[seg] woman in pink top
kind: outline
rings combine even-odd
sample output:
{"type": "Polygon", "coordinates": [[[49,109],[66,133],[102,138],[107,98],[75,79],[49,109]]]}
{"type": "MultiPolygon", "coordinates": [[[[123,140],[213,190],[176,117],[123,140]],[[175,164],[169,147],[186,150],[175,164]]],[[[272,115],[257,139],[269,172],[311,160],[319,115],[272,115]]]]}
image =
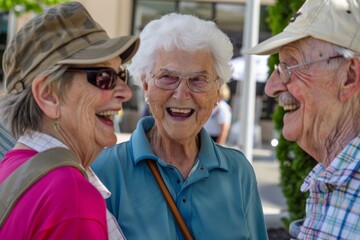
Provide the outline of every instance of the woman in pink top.
{"type": "MultiPolygon", "coordinates": [[[[56,6],[28,21],[8,45],[4,53],[3,66],[5,77],[6,94],[0,99],[0,114],[1,120],[18,140],[13,149],[8,152],[0,163],[0,187],[17,169],[25,166],[33,156],[50,149],[57,148],[68,149],[84,169],[88,171],[90,165],[103,148],[117,143],[113,125],[113,115],[122,109],[122,102],[129,100],[132,94],[127,84],[126,70],[120,66],[130,60],[138,47],[139,41],[137,37],[129,36],[110,39],[102,28],[93,19],[80,3],[71,2],[56,6]]],[[[9,211],[8,215],[0,223],[0,239],[108,239],[105,202],[98,190],[94,187],[78,168],[67,166],[61,166],[41,177],[24,192],[9,211]]],[[[1,192],[0,200],[4,202],[4,198],[15,188],[24,188],[23,184],[17,184],[27,171],[35,171],[30,168],[15,178],[15,184],[1,192]]],[[[56,161],[52,155],[47,161],[56,161]]]]}

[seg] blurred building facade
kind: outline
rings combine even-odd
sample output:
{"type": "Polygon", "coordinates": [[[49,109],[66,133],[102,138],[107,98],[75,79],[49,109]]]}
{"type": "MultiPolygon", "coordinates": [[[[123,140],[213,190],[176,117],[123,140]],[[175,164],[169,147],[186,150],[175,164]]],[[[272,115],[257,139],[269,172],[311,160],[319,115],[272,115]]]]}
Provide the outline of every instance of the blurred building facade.
{"type": "MultiPolygon", "coordinates": [[[[240,50],[242,47],[245,13],[246,9],[246,0],[219,0],[215,1],[211,0],[108,0],[104,1],[92,0],[78,0],[86,7],[97,22],[104,27],[110,37],[132,34],[136,35],[140,33],[144,26],[150,21],[159,17],[164,14],[176,11],[182,13],[195,15],[202,18],[215,21],[221,30],[225,32],[230,38],[234,45],[234,58],[240,57],[240,50]]],[[[122,132],[132,132],[136,125],[137,120],[141,115],[144,108],[144,102],[140,91],[135,86],[131,86],[134,92],[132,100],[125,104],[125,109],[121,117],[120,128],[122,132]]],[[[264,83],[257,83],[256,96],[261,99],[255,112],[258,112],[258,119],[267,126],[262,129],[262,138],[266,141],[271,140],[272,136],[272,128],[270,118],[272,111],[272,104],[267,102],[268,98],[264,95],[263,91],[264,83]]],[[[16,18],[5,13],[0,13],[0,51],[3,51],[9,38],[12,38],[7,33],[13,32],[20,27],[33,15],[28,13],[16,18]]],[[[261,0],[260,24],[259,35],[259,43],[272,35],[267,27],[266,21],[267,15],[267,8],[276,1],[274,0],[261,0]]],[[[239,80],[233,79],[229,84],[232,94],[236,94],[235,90],[237,84],[241,84],[239,80]]]]}

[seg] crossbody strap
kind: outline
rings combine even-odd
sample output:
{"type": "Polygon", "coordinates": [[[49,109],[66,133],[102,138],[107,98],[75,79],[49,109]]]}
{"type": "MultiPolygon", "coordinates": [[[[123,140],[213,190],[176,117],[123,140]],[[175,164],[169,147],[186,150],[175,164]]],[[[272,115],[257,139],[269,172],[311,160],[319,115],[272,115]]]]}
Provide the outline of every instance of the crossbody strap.
{"type": "Polygon", "coordinates": [[[0,185],[0,227],[1,227],[6,218],[24,192],[32,185],[53,169],[64,166],[71,166],[80,170],[83,175],[87,178],[85,170],[77,160],[77,159],[73,153],[67,149],[58,147],[59,148],[53,148],[37,154],[19,167],[4,180],[0,185]]]}
{"type": "Polygon", "coordinates": [[[156,164],[154,160],[147,159],[147,163],[152,172],[157,183],[169,207],[172,213],[175,218],[178,225],[183,235],[186,240],[192,240],[194,239],[191,234],[184,220],[175,203],[165,184],[163,179],[156,164]]]}

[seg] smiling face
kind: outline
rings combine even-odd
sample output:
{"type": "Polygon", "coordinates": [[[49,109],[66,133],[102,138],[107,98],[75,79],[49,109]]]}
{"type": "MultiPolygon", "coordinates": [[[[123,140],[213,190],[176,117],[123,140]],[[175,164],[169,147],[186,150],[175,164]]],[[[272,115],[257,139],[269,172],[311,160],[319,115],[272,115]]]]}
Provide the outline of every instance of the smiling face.
{"type": "Polygon", "coordinates": [[[175,50],[168,52],[159,49],[156,56],[154,69],[152,73],[166,72],[183,76],[193,76],[197,74],[206,75],[211,84],[211,88],[205,92],[193,92],[188,88],[186,77],[182,77],[179,86],[173,90],[165,90],[155,86],[153,77],[149,76],[143,81],[143,85],[150,109],[155,119],[155,123],[160,133],[163,137],[172,139],[176,141],[180,141],[193,140],[199,132],[208,119],[218,98],[220,85],[218,80],[215,80],[217,75],[214,70],[212,57],[210,53],[203,51],[199,51],[190,53],[182,50],[175,50]]]}
{"type": "MultiPolygon", "coordinates": [[[[296,141],[306,152],[314,152],[325,146],[325,141],[328,140],[329,132],[334,131],[336,120],[339,116],[341,111],[341,103],[338,97],[340,86],[339,76],[346,71],[340,71],[339,64],[343,59],[339,58],[329,61],[322,61],[294,69],[291,74],[291,78],[289,83],[285,84],[276,71],[273,72],[266,85],[265,90],[266,94],[272,97],[278,97],[279,105],[283,107],[286,112],[283,118],[284,123],[283,134],[286,139],[292,141],[296,141]]],[[[280,62],[284,62],[289,66],[328,58],[333,56],[338,55],[327,43],[311,38],[308,38],[289,44],[282,48],[279,54],[280,62]]]]}
{"type": "MultiPolygon", "coordinates": [[[[63,100],[60,105],[60,116],[58,119],[61,128],[60,131],[62,141],[81,155],[94,154],[95,156],[104,148],[115,144],[117,140],[114,133],[113,120],[113,115],[117,114],[122,107],[122,103],[129,100],[132,96],[130,88],[124,82],[118,78],[116,81],[116,87],[111,90],[103,90],[91,84],[87,80],[87,73],[79,71],[75,73],[74,78],[66,90],[63,100]]],[[[110,67],[119,73],[120,59],[116,58],[102,64],[87,66],[80,66],[84,68],[89,67],[110,67]]]]}

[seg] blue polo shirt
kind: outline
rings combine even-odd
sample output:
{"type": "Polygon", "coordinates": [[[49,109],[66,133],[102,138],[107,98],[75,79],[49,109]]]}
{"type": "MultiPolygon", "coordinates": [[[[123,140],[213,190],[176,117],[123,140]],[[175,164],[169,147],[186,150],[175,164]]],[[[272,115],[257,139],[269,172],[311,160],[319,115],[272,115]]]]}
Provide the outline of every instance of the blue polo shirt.
{"type": "Polygon", "coordinates": [[[154,118],[146,117],[140,120],[129,141],[104,150],[95,161],[91,167],[112,194],[107,200],[108,209],[113,213],[128,240],[136,239],[173,240],[183,238],[175,220],[145,160],[150,159],[156,162],[163,178],[177,206],[195,239],[199,240],[249,239],[259,240],[268,239],[256,178],[252,166],[240,151],[215,144],[204,129],[199,133],[201,145],[198,156],[198,164],[188,178],[184,179],[178,169],[171,165],[164,162],[153,153],[145,134],[154,126],[154,118]]]}

